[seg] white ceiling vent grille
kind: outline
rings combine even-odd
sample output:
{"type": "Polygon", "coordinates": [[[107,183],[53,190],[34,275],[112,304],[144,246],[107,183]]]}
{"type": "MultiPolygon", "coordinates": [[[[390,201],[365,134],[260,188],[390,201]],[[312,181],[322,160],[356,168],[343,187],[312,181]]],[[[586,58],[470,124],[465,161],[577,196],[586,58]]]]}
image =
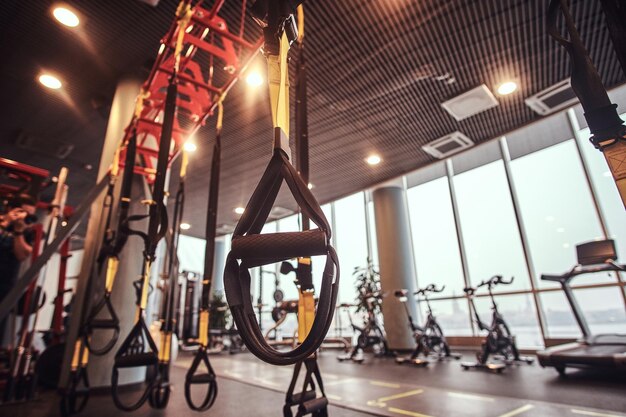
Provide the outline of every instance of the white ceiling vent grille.
{"type": "Polygon", "coordinates": [[[568,78],[526,99],[525,102],[531,109],[541,115],[548,115],[577,103],[578,99],[571,87],[570,79],[568,78]]]}
{"type": "Polygon", "coordinates": [[[426,152],[435,157],[441,159],[445,158],[460,151],[473,146],[474,144],[469,138],[459,131],[457,131],[431,142],[421,148],[426,152]]]}
{"type": "Polygon", "coordinates": [[[479,86],[447,101],[441,104],[444,109],[449,113],[458,121],[460,121],[489,109],[498,106],[498,102],[486,85],[483,84],[479,86]]]}

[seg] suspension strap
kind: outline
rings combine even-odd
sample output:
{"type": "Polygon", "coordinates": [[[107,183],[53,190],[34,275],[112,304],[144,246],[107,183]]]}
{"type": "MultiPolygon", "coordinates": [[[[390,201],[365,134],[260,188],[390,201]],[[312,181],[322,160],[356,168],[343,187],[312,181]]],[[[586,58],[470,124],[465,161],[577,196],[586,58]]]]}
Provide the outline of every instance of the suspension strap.
{"type": "MultiPolygon", "coordinates": [[[[165,192],[164,188],[169,161],[169,155],[176,114],[176,102],[178,94],[177,70],[180,57],[181,48],[177,48],[175,57],[176,65],[168,86],[164,106],[164,118],[161,130],[157,160],[157,165],[152,193],[152,199],[145,202],[149,205],[148,214],[148,228],[147,233],[129,229],[130,234],[141,236],[144,241],[144,259],[141,282],[138,287],[138,299],[135,324],[116,354],[111,380],[113,400],[118,408],[125,411],[134,411],[144,404],[152,392],[158,376],[158,349],[148,330],[144,317],[144,312],[147,306],[151,267],[154,260],[157,246],[160,240],[165,236],[168,225],[167,211],[164,202],[165,192]],[[129,404],[121,401],[118,390],[119,368],[131,368],[149,366],[147,388],[135,403],[129,404]]],[[[133,220],[145,218],[145,216],[129,216],[127,223],[133,220]]],[[[179,10],[189,4],[189,0],[183,0],[179,10]]],[[[179,25],[179,31],[184,31],[186,27],[179,25]]]]}
{"type": "Polygon", "coordinates": [[[584,109],[584,116],[588,123],[592,136],[590,140],[595,147],[603,153],[611,171],[624,205],[626,206],[626,127],[617,112],[617,105],[612,103],[609,98],[598,73],[592,62],[590,57],[582,42],[568,7],[568,0],[551,0],[548,7],[547,20],[548,32],[569,54],[572,67],[571,80],[572,88],[578,97],[584,109]],[[558,14],[562,14],[565,22],[565,28],[569,39],[562,36],[561,31],[557,24],[558,14]]]}
{"type": "MultiPolygon", "coordinates": [[[[118,206],[116,230],[112,229],[112,210],[114,198],[114,189],[119,173],[119,160],[120,148],[116,153],[111,170],[111,178],[105,201],[108,211],[104,239],[98,255],[98,266],[94,273],[99,277],[102,266],[106,263],[104,292],[101,297],[94,305],[87,320],[87,332],[90,336],[85,338],[85,343],[91,353],[100,356],[109,352],[116,345],[120,332],[120,322],[111,301],[111,296],[119,264],[119,254],[123,249],[128,239],[128,233],[126,229],[126,223],[128,219],[132,192],[137,142],[136,132],[134,129],[126,145],[124,169],[118,206]],[[110,337],[107,343],[100,347],[93,346],[90,339],[95,331],[111,331],[110,337]]],[[[137,99],[135,114],[140,113],[144,94],[140,94],[137,99]]]]}
{"type": "Polygon", "coordinates": [[[286,2],[278,1],[280,7],[269,7],[267,17],[268,25],[265,29],[265,52],[267,57],[274,130],[274,148],[273,155],[263,175],[233,233],[231,251],[228,256],[224,276],[226,296],[235,322],[243,340],[249,350],[262,360],[275,365],[293,364],[308,357],[318,349],[331,323],[338,291],[339,271],[337,256],[330,243],[331,233],[330,226],[320,206],[308,188],[307,184],[289,161],[290,148],[286,145],[289,131],[287,54],[290,44],[297,36],[293,14],[287,15],[283,13],[286,2]],[[323,275],[318,307],[309,333],[293,351],[277,351],[267,343],[260,330],[250,297],[251,278],[249,268],[280,262],[292,258],[309,257],[315,255],[326,255],[327,259],[323,275]],[[317,225],[318,229],[300,232],[260,234],[284,179],[303,213],[317,225]]]}
{"type": "Polygon", "coordinates": [[[206,411],[212,406],[217,396],[218,389],[215,373],[210,363],[208,355],[209,333],[209,317],[211,290],[213,274],[218,203],[221,155],[221,135],[223,120],[223,96],[218,103],[218,110],[216,126],[216,137],[212,155],[211,174],[207,211],[205,235],[206,243],[205,252],[201,307],[199,322],[199,342],[200,346],[185,377],[185,396],[188,406],[194,411],[206,411]],[[207,390],[201,402],[197,404],[191,396],[191,385],[206,385],[207,390]],[[198,372],[203,364],[206,371],[198,372]]]}

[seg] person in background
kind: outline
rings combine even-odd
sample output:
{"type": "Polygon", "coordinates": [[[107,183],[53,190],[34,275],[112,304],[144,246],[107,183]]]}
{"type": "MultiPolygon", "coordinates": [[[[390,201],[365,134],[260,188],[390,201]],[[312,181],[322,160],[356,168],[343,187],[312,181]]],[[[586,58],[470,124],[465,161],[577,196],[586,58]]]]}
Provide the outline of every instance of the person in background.
{"type": "MultiPolygon", "coordinates": [[[[36,207],[36,201],[30,196],[26,194],[21,194],[10,201],[8,207],[8,211],[0,217],[0,301],[2,301],[16,282],[20,268],[21,263],[27,259],[32,252],[32,246],[34,238],[34,233],[31,227],[37,220],[35,215],[36,207]]],[[[5,318],[0,323],[0,342],[4,335],[7,319],[5,318]]]]}

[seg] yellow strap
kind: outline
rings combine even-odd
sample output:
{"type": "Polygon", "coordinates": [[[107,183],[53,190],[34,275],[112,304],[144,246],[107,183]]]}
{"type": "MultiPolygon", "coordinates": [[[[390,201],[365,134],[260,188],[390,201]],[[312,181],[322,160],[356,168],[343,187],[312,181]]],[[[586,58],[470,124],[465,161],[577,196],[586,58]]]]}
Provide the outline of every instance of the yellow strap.
{"type": "Polygon", "coordinates": [[[623,203],[626,209],[626,142],[622,140],[603,149],[603,153],[614,179],[623,203]]]}
{"type": "Polygon", "coordinates": [[[160,343],[160,348],[158,351],[158,358],[160,362],[169,362],[171,355],[171,347],[172,333],[165,331],[161,331],[160,336],[161,336],[160,343]]]}
{"type": "Polygon", "coordinates": [[[280,55],[270,55],[267,57],[268,65],[268,71],[269,87],[273,125],[275,128],[279,128],[283,131],[287,138],[289,137],[289,83],[287,58],[289,49],[289,44],[286,33],[283,34],[280,41],[280,55]]]}
{"type": "Polygon", "coordinates": [[[82,346],[82,353],[80,366],[84,368],[85,367],[87,366],[89,357],[89,349],[88,349],[84,346],[82,346]]]}
{"type": "Polygon", "coordinates": [[[119,263],[119,259],[114,256],[108,257],[107,266],[107,270],[106,274],[105,287],[106,291],[110,293],[112,290],[119,263]]]}
{"type": "Polygon", "coordinates": [[[223,124],[223,101],[225,97],[225,95],[223,95],[219,100],[217,104],[218,108],[217,120],[216,125],[216,129],[218,133],[221,132],[223,124]]]}
{"type": "Polygon", "coordinates": [[[135,104],[134,114],[134,118],[136,119],[140,118],[144,105],[144,100],[148,98],[150,94],[149,92],[142,88],[136,99],[135,104]]]}
{"type": "Polygon", "coordinates": [[[297,7],[297,19],[298,35],[297,42],[301,44],[303,40],[304,36],[304,29],[305,25],[304,20],[304,9],[302,4],[297,7]]]}
{"type": "Polygon", "coordinates": [[[111,166],[111,181],[114,182],[119,173],[119,164],[120,158],[121,146],[118,146],[115,151],[113,159],[111,166]]]}
{"type": "Polygon", "coordinates": [[[182,153],[182,157],[180,171],[180,179],[182,180],[186,177],[187,167],[188,167],[189,159],[188,153],[183,147],[182,153]]]}
{"type": "Polygon", "coordinates": [[[209,316],[209,310],[203,310],[200,312],[199,333],[199,341],[200,345],[206,347],[208,344],[208,338],[209,316]]]}
{"type": "Polygon", "coordinates": [[[71,369],[73,371],[77,370],[80,364],[79,362],[81,355],[81,351],[82,341],[80,337],[76,340],[72,356],[71,369]]]}
{"type": "Polygon", "coordinates": [[[142,286],[142,290],[140,304],[140,309],[145,310],[147,303],[149,290],[151,263],[150,261],[146,260],[144,266],[144,272],[142,286]]]}
{"type": "Polygon", "coordinates": [[[174,54],[175,61],[174,70],[177,74],[180,66],[180,57],[183,47],[183,42],[187,27],[190,21],[193,14],[192,8],[188,2],[183,0],[179,5],[176,14],[179,20],[178,27],[178,31],[174,54]]]}
{"type": "Polygon", "coordinates": [[[312,327],[315,316],[315,306],[314,293],[311,291],[299,291],[298,318],[298,338],[300,343],[302,343],[308,335],[312,327]]]}

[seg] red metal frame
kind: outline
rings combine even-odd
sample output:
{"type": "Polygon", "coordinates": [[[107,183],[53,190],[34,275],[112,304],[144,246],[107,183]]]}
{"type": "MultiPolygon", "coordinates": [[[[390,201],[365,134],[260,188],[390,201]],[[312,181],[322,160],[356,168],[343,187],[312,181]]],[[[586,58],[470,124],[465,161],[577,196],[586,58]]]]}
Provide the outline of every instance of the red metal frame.
{"type": "MultiPolygon", "coordinates": [[[[40,184],[44,182],[50,175],[49,171],[4,158],[0,158],[0,172],[10,180],[26,183],[38,182],[40,184]]],[[[0,196],[5,196],[14,194],[21,191],[20,188],[12,184],[0,183],[0,196]]]]}
{"type": "MultiPolygon", "coordinates": [[[[205,8],[202,0],[192,6],[192,17],[186,25],[176,17],[161,42],[161,48],[148,78],[143,85],[143,91],[148,97],[142,98],[143,106],[140,116],[133,118],[125,133],[124,144],[135,129],[137,136],[137,153],[140,161],[135,167],[135,173],[146,176],[149,182],[153,181],[156,165],[156,159],[162,124],[162,114],[165,98],[165,92],[171,76],[174,72],[176,40],[180,31],[185,31],[178,75],[177,116],[174,123],[173,146],[170,152],[170,164],[178,154],[182,146],[206,121],[216,108],[218,102],[234,85],[262,45],[264,40],[260,34],[257,39],[250,40],[244,38],[244,23],[246,8],[246,0],[242,0],[238,32],[234,33],[230,31],[225,20],[218,15],[226,0],[216,0],[210,8],[205,8]]],[[[125,157],[123,149],[120,161],[122,168],[125,157]]]]}

